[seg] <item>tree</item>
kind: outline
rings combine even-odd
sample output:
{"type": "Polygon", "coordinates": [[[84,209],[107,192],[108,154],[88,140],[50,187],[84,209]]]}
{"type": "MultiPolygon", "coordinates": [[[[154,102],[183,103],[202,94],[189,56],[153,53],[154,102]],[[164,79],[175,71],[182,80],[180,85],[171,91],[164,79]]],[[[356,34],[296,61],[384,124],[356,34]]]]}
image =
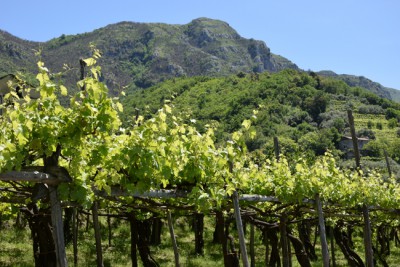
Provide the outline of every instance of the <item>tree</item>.
{"type": "Polygon", "coordinates": [[[384,156],[383,153],[384,149],[386,149],[387,148],[385,144],[381,142],[376,140],[371,140],[373,141],[368,142],[363,148],[364,153],[368,156],[380,158],[384,156]]]}
{"type": "Polygon", "coordinates": [[[393,129],[397,127],[398,125],[398,120],[396,118],[392,118],[388,120],[388,127],[391,129],[393,129]]]}
{"type": "Polygon", "coordinates": [[[400,112],[397,110],[393,108],[387,108],[385,114],[385,118],[388,120],[392,118],[394,118],[398,120],[400,119],[400,112]]]}
{"type": "Polygon", "coordinates": [[[313,119],[314,121],[318,122],[318,120],[319,114],[325,112],[328,104],[329,102],[328,98],[324,92],[319,91],[312,97],[310,97],[305,100],[304,109],[308,111],[308,112],[313,119]]]}

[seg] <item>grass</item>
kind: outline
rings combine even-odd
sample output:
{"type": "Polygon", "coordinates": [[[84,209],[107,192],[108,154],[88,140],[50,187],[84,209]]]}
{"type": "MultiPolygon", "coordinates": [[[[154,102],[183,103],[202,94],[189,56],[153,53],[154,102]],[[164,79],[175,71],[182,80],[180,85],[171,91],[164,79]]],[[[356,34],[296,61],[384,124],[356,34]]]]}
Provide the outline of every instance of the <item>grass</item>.
{"type": "MultiPolygon", "coordinates": [[[[179,217],[174,219],[174,224],[180,255],[181,266],[188,267],[202,266],[205,267],[212,267],[223,266],[223,259],[221,253],[221,245],[212,243],[214,224],[213,218],[206,216],[204,238],[205,242],[204,255],[196,255],[193,253],[194,249],[194,236],[193,231],[189,228],[190,223],[187,217],[179,217]]],[[[30,231],[28,227],[21,230],[17,230],[12,226],[12,222],[6,222],[0,232],[1,236],[0,251],[0,266],[19,266],[23,267],[34,266],[32,251],[32,244],[30,238],[30,231]]],[[[108,244],[108,234],[105,220],[102,220],[102,246],[103,250],[104,266],[122,267],[123,266],[131,266],[130,253],[130,235],[129,224],[124,221],[119,221],[112,219],[113,233],[110,247],[108,244]]],[[[87,232],[84,224],[79,230],[78,253],[78,266],[96,266],[96,253],[93,229],[89,228],[87,232]]],[[[166,223],[164,220],[162,231],[161,244],[157,246],[151,246],[152,255],[161,266],[174,267],[174,256],[171,241],[166,223]]],[[[256,267],[265,266],[264,259],[265,247],[262,243],[261,238],[261,232],[256,229],[255,241],[256,267]]],[[[388,259],[389,266],[397,266],[400,258],[400,248],[395,248],[392,241],[392,253],[388,259]]],[[[363,250],[362,233],[360,229],[354,237],[357,251],[362,259],[363,257],[363,250]]],[[[336,258],[336,266],[341,267],[349,266],[337,246],[335,250],[336,258]]],[[[312,266],[322,266],[320,246],[318,237],[317,240],[316,252],[319,257],[318,261],[312,262],[312,266]]],[[[67,251],[67,257],[69,265],[73,267],[73,260],[72,245],[70,244],[66,247],[67,251]]],[[[300,267],[293,253],[292,258],[292,267],[300,267]]],[[[235,236],[235,229],[232,228],[231,234],[235,236]]],[[[143,266],[139,258],[139,266],[143,266]]],[[[311,241],[315,238],[311,236],[311,241]]],[[[235,248],[238,249],[238,243],[235,248]]],[[[294,253],[293,247],[291,252],[294,253]]]]}

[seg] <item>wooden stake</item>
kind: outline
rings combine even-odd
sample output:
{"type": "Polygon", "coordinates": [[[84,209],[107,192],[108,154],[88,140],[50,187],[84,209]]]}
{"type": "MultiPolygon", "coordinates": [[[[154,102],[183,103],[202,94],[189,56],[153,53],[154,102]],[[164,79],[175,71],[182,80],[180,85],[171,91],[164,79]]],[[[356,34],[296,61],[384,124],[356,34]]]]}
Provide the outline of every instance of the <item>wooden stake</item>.
{"type": "Polygon", "coordinates": [[[333,231],[333,227],[330,227],[331,231],[330,229],[331,241],[331,246],[332,262],[332,267],[336,267],[336,263],[335,250],[334,236],[333,231]]]}
{"type": "Polygon", "coordinates": [[[97,266],[99,267],[103,267],[103,258],[102,251],[101,238],[100,227],[98,217],[98,204],[96,200],[93,204],[92,210],[93,214],[93,220],[95,236],[96,245],[97,261],[97,266]]]}
{"type": "Polygon", "coordinates": [[[77,266],[78,262],[78,248],[77,244],[78,232],[78,228],[77,213],[77,209],[75,206],[73,209],[72,225],[73,227],[73,246],[74,262],[74,266],[77,266]]]}
{"type": "Polygon", "coordinates": [[[322,206],[320,199],[319,194],[316,194],[315,197],[318,214],[320,235],[321,246],[322,250],[323,264],[324,267],[329,267],[329,261],[330,261],[329,257],[328,242],[327,244],[325,225],[322,206]]]}
{"type": "MultiPolygon", "coordinates": [[[[374,267],[373,258],[372,239],[372,235],[369,216],[369,212],[368,208],[366,204],[364,204],[362,208],[363,212],[364,222],[364,238],[365,254],[365,258],[366,266],[369,267],[374,267]]],[[[348,116],[350,128],[352,136],[353,146],[354,151],[357,170],[359,171],[361,170],[360,157],[360,153],[358,147],[358,142],[355,131],[354,118],[351,110],[348,110],[348,116]]]]}
{"type": "Polygon", "coordinates": [[[241,217],[238,196],[236,189],[233,193],[232,197],[234,206],[234,210],[239,240],[240,245],[240,249],[242,256],[243,267],[249,267],[249,263],[248,259],[246,246],[245,241],[243,226],[241,217]]]}
{"type": "Polygon", "coordinates": [[[389,178],[392,176],[392,173],[390,164],[388,154],[385,148],[384,150],[384,154],[387,166],[389,178]]]}
{"type": "Polygon", "coordinates": [[[274,142],[274,149],[276,160],[279,161],[280,159],[280,153],[279,142],[278,137],[275,137],[273,138],[274,142]]]}
{"type": "Polygon", "coordinates": [[[348,117],[349,123],[352,139],[353,145],[353,149],[356,163],[356,167],[359,168],[361,167],[360,160],[360,154],[358,146],[358,139],[356,135],[354,122],[354,118],[351,110],[348,110],[348,117]]]}
{"type": "Polygon", "coordinates": [[[60,202],[58,198],[57,190],[57,186],[49,186],[49,190],[51,205],[51,218],[53,230],[52,232],[55,245],[57,261],[57,267],[66,267],[68,266],[65,249],[65,245],[63,227],[62,211],[60,202]]]}
{"type": "Polygon", "coordinates": [[[250,263],[251,267],[255,267],[255,239],[255,228],[254,224],[250,224],[250,255],[251,261],[250,263]]]}
{"type": "Polygon", "coordinates": [[[287,216],[284,212],[281,217],[280,220],[280,224],[279,224],[281,240],[282,254],[282,266],[285,267],[289,267],[290,265],[289,257],[290,257],[288,249],[287,231],[286,226],[287,228],[287,216]]]}
{"type": "Polygon", "coordinates": [[[373,257],[372,240],[371,228],[369,215],[369,211],[368,206],[364,204],[362,210],[363,208],[364,226],[364,234],[365,254],[366,267],[373,267],[374,265],[373,257]]]}
{"type": "Polygon", "coordinates": [[[175,261],[175,265],[176,267],[180,267],[179,254],[178,248],[174,231],[172,220],[171,212],[168,210],[167,212],[168,224],[171,238],[173,246],[175,261]]]}

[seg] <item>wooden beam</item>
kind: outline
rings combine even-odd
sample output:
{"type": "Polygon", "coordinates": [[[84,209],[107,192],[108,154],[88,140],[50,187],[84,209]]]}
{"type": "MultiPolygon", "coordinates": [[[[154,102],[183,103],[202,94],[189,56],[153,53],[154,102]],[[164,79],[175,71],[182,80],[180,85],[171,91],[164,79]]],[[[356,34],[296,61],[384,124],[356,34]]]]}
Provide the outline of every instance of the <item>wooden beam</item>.
{"type": "Polygon", "coordinates": [[[22,181],[38,183],[44,183],[50,185],[57,185],[64,182],[72,182],[72,178],[70,176],[68,172],[65,168],[56,166],[49,167],[37,166],[24,167],[21,171],[10,171],[0,174],[0,181],[22,181]]]}

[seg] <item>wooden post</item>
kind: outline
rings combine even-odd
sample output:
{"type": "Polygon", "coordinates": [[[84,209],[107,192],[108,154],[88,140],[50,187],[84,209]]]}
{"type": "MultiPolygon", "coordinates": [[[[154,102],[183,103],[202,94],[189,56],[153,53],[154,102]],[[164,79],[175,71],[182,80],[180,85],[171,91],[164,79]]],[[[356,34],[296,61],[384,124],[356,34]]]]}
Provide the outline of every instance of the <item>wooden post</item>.
{"type": "Polygon", "coordinates": [[[98,217],[98,204],[96,200],[93,204],[92,209],[93,220],[95,236],[96,247],[97,259],[97,266],[99,267],[103,267],[103,258],[102,251],[101,238],[100,227],[98,217]]]}
{"type": "MultiPolygon", "coordinates": [[[[110,247],[112,246],[111,242],[112,236],[111,218],[110,214],[107,215],[107,219],[108,235],[108,246],[110,247]]],[[[109,211],[108,209],[108,213],[110,213],[109,211]]]]}
{"type": "Polygon", "coordinates": [[[289,257],[290,257],[288,249],[287,228],[286,230],[287,224],[287,214],[283,213],[280,219],[280,221],[279,226],[281,239],[282,257],[282,266],[285,267],[289,267],[290,265],[289,257]]]}
{"type": "Polygon", "coordinates": [[[176,267],[180,267],[179,254],[178,248],[174,231],[172,220],[171,212],[168,210],[167,212],[168,224],[171,238],[173,246],[175,261],[175,265],[176,267]]]}
{"type": "Polygon", "coordinates": [[[255,267],[255,234],[255,228],[254,224],[250,224],[250,256],[251,260],[250,263],[251,267],[255,267]]]}
{"type": "Polygon", "coordinates": [[[318,214],[320,235],[321,246],[322,250],[323,264],[324,267],[329,267],[329,260],[330,262],[329,255],[328,245],[327,243],[325,225],[322,206],[320,199],[319,194],[316,194],[315,197],[318,214]]]}
{"type": "Polygon", "coordinates": [[[362,208],[363,212],[364,222],[364,234],[365,254],[366,267],[373,267],[374,265],[373,257],[372,240],[372,235],[370,221],[369,215],[369,211],[368,206],[364,204],[362,208]]]}
{"type": "Polygon", "coordinates": [[[280,159],[280,153],[279,142],[278,137],[275,137],[273,138],[274,142],[274,149],[276,160],[279,161],[280,159]]]}
{"type": "Polygon", "coordinates": [[[359,168],[361,167],[360,160],[360,154],[358,144],[358,139],[356,135],[354,122],[354,118],[351,110],[348,110],[348,117],[349,123],[352,139],[353,145],[353,149],[356,163],[356,167],[359,168]]]}
{"type": "Polygon", "coordinates": [[[68,265],[66,257],[65,246],[63,227],[62,211],[60,202],[58,198],[57,190],[57,186],[49,186],[49,190],[51,205],[51,218],[53,230],[52,232],[55,245],[57,261],[57,267],[67,267],[68,265]]]}
{"type": "Polygon", "coordinates": [[[73,227],[73,251],[74,257],[73,255],[74,261],[74,266],[77,266],[78,262],[78,248],[77,244],[78,232],[77,208],[75,207],[74,206],[73,211],[72,225],[73,227]]]}
{"type": "Polygon", "coordinates": [[[388,171],[389,179],[392,175],[392,173],[390,164],[388,154],[385,148],[384,150],[384,154],[387,167],[388,171]]]}
{"type": "MultiPolygon", "coordinates": [[[[85,61],[81,58],[79,61],[80,65],[80,80],[84,80],[85,76],[85,69],[86,65],[87,65],[85,61]]],[[[83,91],[85,90],[85,86],[82,86],[81,89],[83,91]]]]}
{"type": "Polygon", "coordinates": [[[240,245],[240,249],[242,256],[243,267],[249,267],[249,263],[247,255],[247,251],[245,242],[243,226],[241,217],[238,196],[236,189],[233,193],[232,197],[234,206],[234,210],[239,240],[240,245]]]}
{"type": "Polygon", "coordinates": [[[331,231],[330,229],[331,241],[331,247],[332,261],[332,265],[330,266],[335,267],[336,267],[336,263],[335,250],[334,235],[333,231],[333,227],[330,227],[331,231]]]}
{"type": "MultiPolygon", "coordinates": [[[[368,208],[366,204],[364,204],[362,208],[364,220],[364,235],[365,257],[365,262],[367,267],[374,267],[373,258],[372,239],[372,235],[369,216],[369,212],[368,208]]],[[[354,118],[351,110],[348,110],[348,116],[350,128],[352,136],[353,146],[355,156],[356,166],[358,170],[359,172],[361,168],[360,159],[360,153],[358,147],[358,143],[355,131],[354,118]]]]}

